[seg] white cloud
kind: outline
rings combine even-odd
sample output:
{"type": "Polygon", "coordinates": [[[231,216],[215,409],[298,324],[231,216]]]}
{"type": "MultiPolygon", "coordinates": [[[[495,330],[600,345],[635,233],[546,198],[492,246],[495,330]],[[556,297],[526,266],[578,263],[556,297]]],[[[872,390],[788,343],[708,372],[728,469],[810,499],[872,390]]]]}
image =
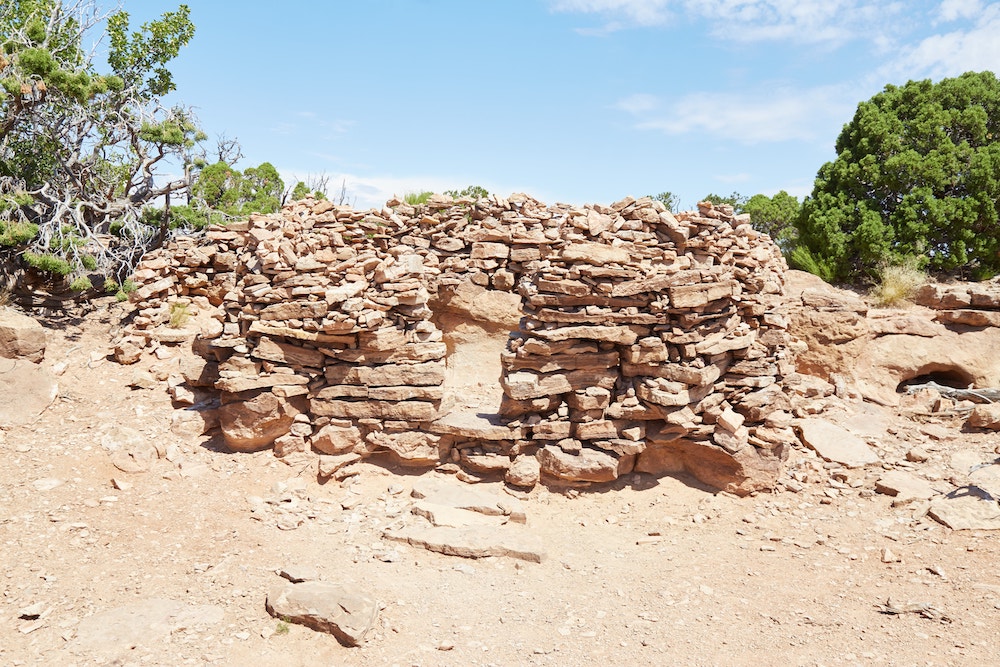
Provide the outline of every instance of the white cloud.
{"type": "Polygon", "coordinates": [[[812,181],[802,181],[775,188],[764,188],[761,193],[773,198],[779,191],[784,191],[790,195],[802,200],[806,197],[811,195],[814,185],[812,181]]]}
{"type": "Polygon", "coordinates": [[[659,100],[656,96],[648,94],[634,94],[618,101],[614,106],[618,109],[632,114],[636,114],[651,111],[659,106],[659,100]]]}
{"type": "Polygon", "coordinates": [[[669,106],[667,115],[641,112],[635,114],[638,128],[657,130],[673,135],[706,134],[716,138],[748,144],[791,140],[808,141],[828,141],[856,106],[857,95],[841,86],[824,86],[803,90],[784,88],[751,94],[724,94],[704,92],[690,93],[669,106]]]}
{"type": "Polygon", "coordinates": [[[356,124],[355,120],[336,118],[327,118],[315,112],[306,110],[292,112],[290,119],[275,120],[269,131],[281,135],[292,135],[307,132],[315,138],[334,139],[341,135],[346,134],[356,124]]]}
{"type": "MultiPolygon", "coordinates": [[[[898,0],[549,0],[554,11],[602,15],[608,22],[603,32],[629,25],[638,26],[662,25],[679,16],[691,19],[703,19],[709,23],[709,31],[715,36],[744,42],[781,40],[802,43],[842,43],[859,38],[867,38],[881,45],[891,40],[889,36],[907,9],[907,4],[898,0]]],[[[970,3],[976,0],[948,0],[953,3],[970,3]]]]}
{"type": "Polygon", "coordinates": [[[982,11],[982,4],[981,0],[944,0],[939,9],[939,15],[942,21],[954,21],[958,19],[969,19],[975,17],[978,13],[982,11]]]}
{"type": "Polygon", "coordinates": [[[896,80],[929,77],[937,78],[958,75],[967,71],[1000,70],[1000,5],[994,4],[982,11],[974,25],[966,30],[959,30],[927,37],[914,46],[904,49],[901,54],[882,70],[883,75],[896,80]]]}
{"type": "Polygon", "coordinates": [[[887,30],[904,8],[903,3],[894,1],[862,2],[855,0],[711,0],[705,1],[685,0],[690,12],[698,12],[715,23],[715,34],[740,41],[773,41],[782,40],[803,43],[844,43],[860,37],[880,41],[884,39],[887,30]]]}
{"type": "MultiPolygon", "coordinates": [[[[672,0],[554,0],[551,4],[553,10],[559,12],[582,13],[593,13],[609,15],[619,15],[629,23],[644,26],[659,25],[668,21],[671,13],[667,10],[672,0]]],[[[610,25],[621,26],[617,23],[610,25]]]]}

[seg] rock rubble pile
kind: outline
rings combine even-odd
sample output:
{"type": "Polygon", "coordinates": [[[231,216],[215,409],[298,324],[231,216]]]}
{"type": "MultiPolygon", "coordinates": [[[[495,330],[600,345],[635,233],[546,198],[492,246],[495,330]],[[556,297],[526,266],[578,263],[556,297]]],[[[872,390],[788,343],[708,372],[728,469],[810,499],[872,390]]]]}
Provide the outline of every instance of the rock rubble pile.
{"type": "Polygon", "coordinates": [[[403,464],[452,467],[468,478],[502,475],[514,486],[532,486],[542,478],[572,482],[607,482],[631,470],[660,474],[687,471],[709,484],[741,493],[773,485],[794,435],[782,378],[793,370],[786,356],[786,322],[778,310],[785,266],[779,249],[728,207],[702,203],[697,211],[673,214],[655,200],[626,198],[609,206],[544,205],[526,195],[476,200],[436,196],[418,208],[393,199],[381,210],[361,211],[309,199],[291,204],[278,213],[208,230],[202,238],[181,238],[148,255],[136,271],[135,319],[115,352],[121,362],[134,361],[150,344],[191,340],[205,362],[185,372],[187,383],[220,391],[219,422],[228,447],[241,452],[274,446],[278,455],[312,451],[351,460],[387,451],[403,464]],[[519,306],[520,321],[501,355],[503,402],[473,410],[442,410],[449,350],[433,306],[467,287],[519,306]]]}

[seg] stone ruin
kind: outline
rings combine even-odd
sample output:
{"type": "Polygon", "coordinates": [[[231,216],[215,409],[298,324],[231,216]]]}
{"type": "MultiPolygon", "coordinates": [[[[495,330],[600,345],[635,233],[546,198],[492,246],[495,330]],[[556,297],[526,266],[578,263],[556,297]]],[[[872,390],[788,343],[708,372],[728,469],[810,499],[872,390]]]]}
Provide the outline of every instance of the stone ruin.
{"type": "Polygon", "coordinates": [[[190,340],[201,361],[184,368],[187,384],[218,390],[218,422],[229,449],[250,452],[273,446],[278,457],[318,453],[321,477],[361,458],[387,453],[398,464],[450,471],[469,481],[501,478],[522,489],[542,483],[577,484],[608,482],[632,471],[655,474],[688,473],[707,485],[741,494],[773,486],[795,437],[782,378],[792,372],[785,319],[779,311],[786,265],[777,246],[729,207],[700,203],[697,211],[672,214],[658,200],[626,198],[609,206],[545,205],[525,195],[475,200],[435,196],[419,207],[393,199],[381,210],[362,211],[310,199],[292,203],[279,212],[207,230],[202,237],[183,237],[146,256],[135,273],[135,315],[115,354],[127,364],[158,344],[190,340]]]}

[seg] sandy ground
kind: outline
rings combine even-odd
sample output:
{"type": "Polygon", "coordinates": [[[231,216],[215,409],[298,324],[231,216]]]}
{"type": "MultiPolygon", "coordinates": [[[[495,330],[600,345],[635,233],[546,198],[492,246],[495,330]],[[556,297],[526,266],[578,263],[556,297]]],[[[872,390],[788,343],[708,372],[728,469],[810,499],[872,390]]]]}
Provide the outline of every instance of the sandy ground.
{"type": "MultiPolygon", "coordinates": [[[[0,450],[0,665],[853,665],[996,665],[1000,651],[1000,534],[988,531],[952,531],[925,516],[919,503],[893,508],[890,497],[874,492],[874,482],[887,469],[902,467],[945,488],[968,460],[993,461],[1000,436],[960,432],[960,422],[921,423],[896,414],[871,417],[888,428],[877,442],[883,465],[846,471],[797,449],[789,462],[788,488],[743,499],[706,490],[690,480],[633,475],[595,490],[536,489],[524,498],[528,528],[541,539],[548,557],[540,564],[505,558],[465,559],[440,555],[382,539],[382,530],[409,514],[414,473],[368,462],[347,481],[318,484],[312,467],[290,467],[269,453],[233,455],[211,438],[183,438],[170,433],[171,403],[164,387],[129,389],[134,370],[107,359],[114,324],[106,307],[82,322],[51,331],[45,366],[59,370],[60,398],[33,423],[3,429],[0,450]],[[357,585],[382,605],[377,624],[361,648],[344,648],[333,637],[269,617],[264,602],[282,567],[316,567],[322,579],[357,585]],[[114,467],[104,444],[124,427],[135,429],[168,452],[145,472],[127,474],[114,467]],[[903,453],[916,444],[931,454],[927,463],[907,464],[903,453]],[[191,612],[156,621],[155,613],[167,600],[191,612]],[[884,614],[886,600],[908,612],[884,614]]],[[[143,359],[143,368],[175,361],[143,359]]]]}

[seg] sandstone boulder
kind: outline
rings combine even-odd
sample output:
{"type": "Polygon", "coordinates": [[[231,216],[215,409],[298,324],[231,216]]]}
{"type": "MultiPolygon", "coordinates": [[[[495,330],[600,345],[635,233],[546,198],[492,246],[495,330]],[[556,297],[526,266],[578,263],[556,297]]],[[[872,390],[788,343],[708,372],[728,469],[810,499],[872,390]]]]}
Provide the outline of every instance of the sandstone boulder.
{"type": "Polygon", "coordinates": [[[894,406],[900,404],[899,385],[915,378],[941,376],[955,386],[1000,387],[1000,329],[993,325],[998,311],[974,308],[992,308],[995,287],[980,287],[976,284],[926,285],[918,291],[917,302],[934,309],[916,308],[905,310],[869,310],[856,293],[827,285],[816,277],[790,270],[786,275],[786,300],[790,333],[796,341],[795,365],[798,372],[828,379],[839,376],[853,383],[864,398],[885,405],[894,406]]]}
{"type": "Polygon", "coordinates": [[[305,402],[302,397],[282,398],[266,390],[245,400],[237,400],[224,404],[219,410],[219,421],[227,446],[234,452],[251,452],[261,450],[271,446],[276,438],[288,433],[295,416],[305,410],[305,402]]]}
{"type": "Polygon", "coordinates": [[[0,357],[17,359],[22,358],[32,362],[38,363],[43,360],[46,346],[46,334],[44,328],[35,320],[8,307],[0,308],[0,357]]]}
{"type": "Polygon", "coordinates": [[[583,448],[577,453],[572,454],[564,452],[560,447],[553,445],[548,445],[538,451],[537,456],[541,472],[556,478],[573,481],[609,482],[619,478],[619,459],[609,453],[589,448],[583,448]]]}
{"type": "Polygon", "coordinates": [[[358,448],[365,449],[361,430],[349,423],[343,424],[328,424],[319,429],[311,438],[312,448],[318,452],[330,455],[338,455],[353,452],[358,448]]]}
{"type": "Polygon", "coordinates": [[[655,475],[687,473],[705,485],[742,496],[757,491],[767,491],[774,488],[782,469],[782,465],[788,454],[787,449],[781,449],[772,455],[760,451],[753,447],[745,447],[734,453],[707,442],[680,440],[656,443],[649,446],[639,455],[635,465],[635,471],[655,475]]]}
{"type": "Polygon", "coordinates": [[[126,337],[115,345],[113,353],[117,362],[124,365],[129,365],[138,362],[141,357],[145,341],[138,337],[126,337]]]}
{"type": "Polygon", "coordinates": [[[1000,329],[989,328],[983,330],[960,332],[950,330],[933,338],[908,335],[890,335],[877,338],[860,349],[851,366],[858,387],[864,397],[886,405],[899,405],[897,390],[900,383],[924,376],[935,374],[945,375],[964,386],[989,387],[1000,387],[1000,329]]]}
{"type": "Polygon", "coordinates": [[[1000,405],[996,404],[981,404],[974,407],[966,422],[968,426],[975,428],[980,428],[992,430],[1000,430],[1000,405]]]}
{"type": "Polygon", "coordinates": [[[538,459],[534,456],[524,455],[518,455],[512,462],[505,474],[505,481],[513,486],[526,487],[533,487],[539,482],[541,469],[538,459]]]}
{"type": "Polygon", "coordinates": [[[283,619],[334,635],[344,646],[356,646],[362,643],[374,624],[377,616],[378,605],[370,595],[357,588],[341,584],[319,581],[306,581],[299,583],[284,582],[275,586],[267,595],[266,610],[275,618],[283,619]]]}
{"type": "Polygon", "coordinates": [[[442,455],[439,445],[441,438],[435,435],[416,431],[408,431],[393,433],[377,431],[368,435],[366,439],[372,447],[390,452],[394,459],[404,466],[415,467],[432,467],[441,463],[442,455]]]}
{"type": "Polygon", "coordinates": [[[463,281],[452,289],[441,294],[435,304],[436,310],[460,314],[476,322],[492,324],[508,330],[516,328],[521,316],[521,297],[514,292],[489,290],[470,281],[463,281]]]}

